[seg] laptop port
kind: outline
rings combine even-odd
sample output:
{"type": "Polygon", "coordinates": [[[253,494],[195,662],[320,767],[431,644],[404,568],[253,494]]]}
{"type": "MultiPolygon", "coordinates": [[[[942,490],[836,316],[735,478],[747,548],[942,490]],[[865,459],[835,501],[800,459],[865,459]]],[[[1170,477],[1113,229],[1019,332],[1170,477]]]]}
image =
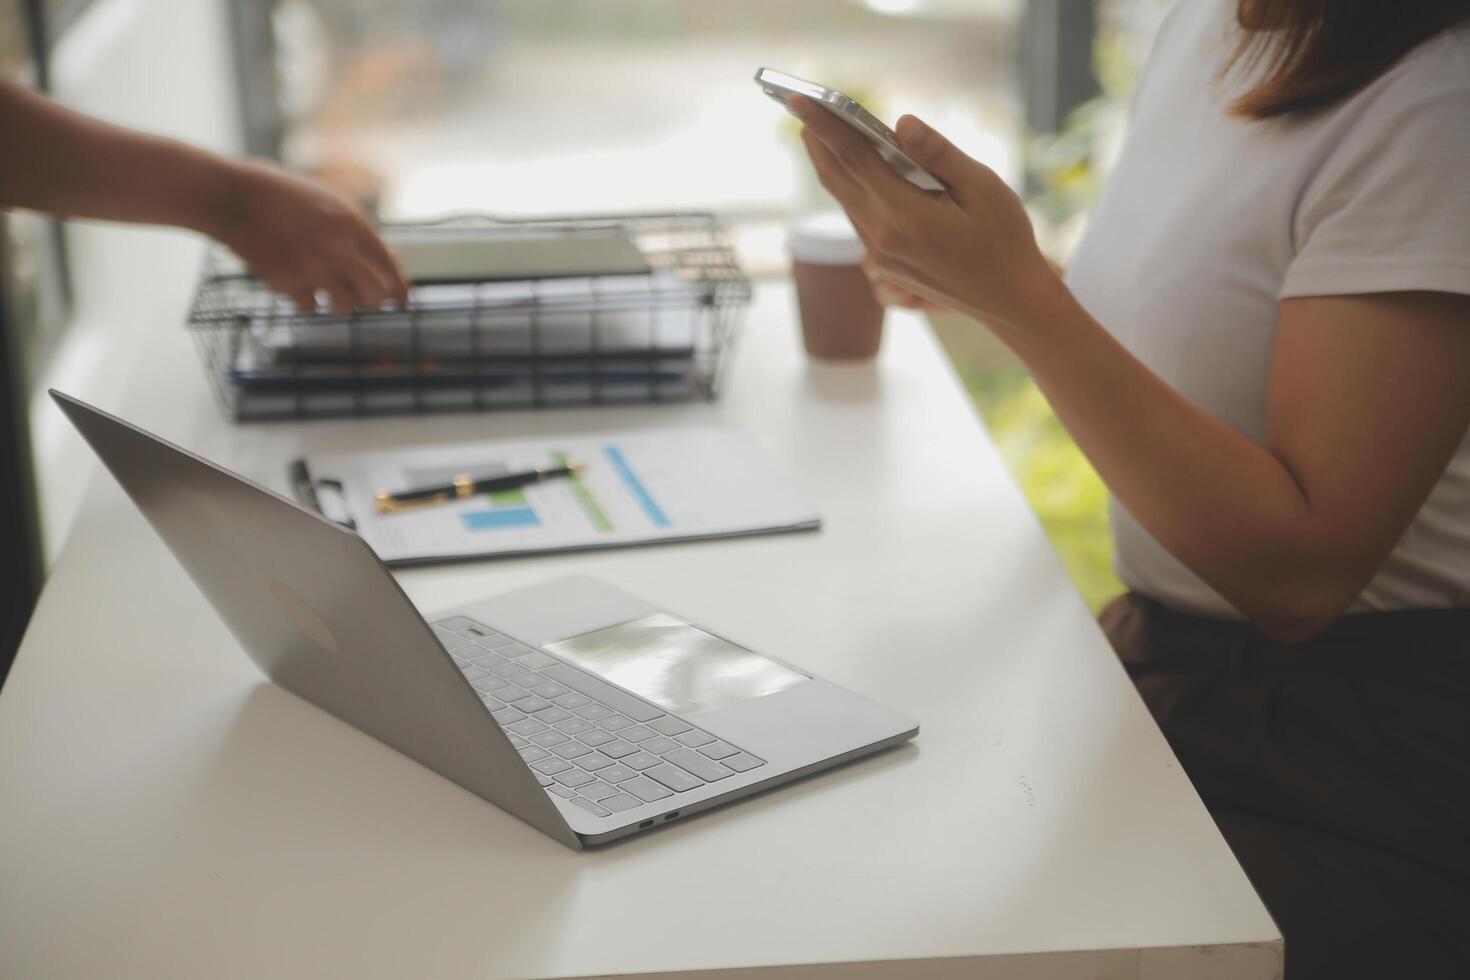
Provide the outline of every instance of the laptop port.
{"type": "Polygon", "coordinates": [[[639,825],[640,829],[651,827],[653,825],[654,821],[650,819],[642,822],[639,825]]]}
{"type": "Polygon", "coordinates": [[[679,816],[679,811],[672,811],[661,818],[665,821],[669,821],[679,816]]]}

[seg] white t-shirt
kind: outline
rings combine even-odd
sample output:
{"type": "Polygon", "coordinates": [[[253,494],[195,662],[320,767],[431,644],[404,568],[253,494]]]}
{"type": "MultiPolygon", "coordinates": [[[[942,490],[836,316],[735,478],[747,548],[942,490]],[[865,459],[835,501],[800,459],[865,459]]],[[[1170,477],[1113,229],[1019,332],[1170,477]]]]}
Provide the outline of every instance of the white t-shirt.
{"type": "MultiPolygon", "coordinates": [[[[1084,306],[1140,360],[1194,403],[1258,443],[1264,444],[1266,402],[1279,301],[1288,297],[1416,290],[1470,294],[1470,27],[1463,26],[1426,41],[1373,83],[1325,111],[1301,118],[1249,121],[1228,115],[1227,106],[1243,85],[1221,79],[1221,69],[1236,39],[1235,0],[1179,0],[1162,26],[1135,92],[1129,137],[1069,270],[1068,282],[1084,306]]],[[[1467,437],[1412,523],[1353,607],[1353,611],[1470,605],[1470,441],[1467,437]]],[[[1168,553],[1114,501],[1112,513],[1119,576],[1131,588],[1188,612],[1240,618],[1228,602],[1168,553]]]]}

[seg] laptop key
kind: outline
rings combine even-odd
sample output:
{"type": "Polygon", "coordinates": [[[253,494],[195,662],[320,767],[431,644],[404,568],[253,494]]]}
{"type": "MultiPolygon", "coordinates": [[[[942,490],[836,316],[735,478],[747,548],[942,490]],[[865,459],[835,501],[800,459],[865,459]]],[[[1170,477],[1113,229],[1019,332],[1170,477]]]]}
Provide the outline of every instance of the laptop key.
{"type": "Polygon", "coordinates": [[[557,696],[546,694],[543,690],[543,695],[551,699],[558,705],[566,709],[575,709],[591,703],[590,699],[580,694],[572,692],[557,696]]]}
{"type": "Polygon", "coordinates": [[[579,794],[594,801],[599,801],[616,794],[620,791],[605,783],[595,780],[579,787],[579,794]]]}
{"type": "Polygon", "coordinates": [[[595,730],[593,724],[580,718],[573,717],[555,724],[557,728],[567,734],[572,735],[578,735],[591,730],[595,730]]]}
{"type": "Polygon", "coordinates": [[[657,737],[639,744],[639,748],[644,751],[660,755],[668,751],[681,747],[678,743],[667,737],[657,737]]]}
{"type": "Polygon", "coordinates": [[[512,733],[507,733],[506,737],[514,747],[518,749],[527,747],[530,744],[523,738],[512,733]]]}
{"type": "Polygon", "coordinates": [[[563,759],[554,757],[548,757],[531,764],[533,768],[544,775],[552,776],[573,768],[572,764],[563,759]]]}
{"type": "Polygon", "coordinates": [[[527,746],[518,750],[526,763],[528,764],[536,762],[548,757],[549,754],[543,748],[535,746],[527,746]]]}
{"type": "Polygon", "coordinates": [[[608,816],[612,812],[595,802],[579,797],[570,800],[570,802],[595,815],[601,817],[608,816]]]}
{"type": "Polygon", "coordinates": [[[552,707],[551,703],[533,695],[532,697],[520,700],[516,702],[517,709],[527,713],[535,713],[552,707]]]}
{"type": "Polygon", "coordinates": [[[641,775],[621,783],[618,788],[625,793],[631,794],[646,802],[653,802],[673,795],[672,791],[661,784],[650,779],[645,776],[641,775]]]}
{"type": "Polygon", "coordinates": [[[493,674],[486,674],[478,678],[474,678],[469,681],[475,689],[484,693],[495,693],[504,700],[508,698],[498,692],[510,688],[509,682],[493,674]]]}
{"type": "Polygon", "coordinates": [[[608,783],[619,783],[636,775],[635,771],[620,764],[615,764],[612,766],[606,767],[597,771],[597,777],[608,783]]]}
{"type": "Polygon", "coordinates": [[[763,761],[747,753],[742,752],[722,760],[722,764],[738,772],[745,772],[763,765],[763,761]]]}
{"type": "Polygon", "coordinates": [[[590,774],[578,769],[570,769],[555,776],[556,781],[569,787],[576,788],[595,781],[595,777],[590,774]]]}
{"type": "Polygon", "coordinates": [[[503,726],[517,722],[525,718],[525,715],[512,707],[505,707],[492,711],[492,716],[503,726]]]}
{"type": "Polygon", "coordinates": [[[452,651],[473,645],[470,640],[455,632],[435,626],[433,632],[443,647],[448,651],[452,651]]]}
{"type": "Polygon", "coordinates": [[[511,725],[505,726],[506,730],[511,731],[519,735],[529,737],[545,730],[546,726],[537,721],[533,718],[526,718],[511,725]]]}
{"type": "Polygon", "coordinates": [[[482,669],[489,671],[497,667],[506,665],[509,661],[505,658],[493,652],[483,652],[469,658],[471,663],[482,669]]]}
{"type": "MultiPolygon", "coordinates": [[[[572,693],[569,689],[560,684],[552,682],[538,687],[538,694],[543,697],[555,701],[559,698],[572,693]]],[[[587,703],[585,699],[580,703],[587,703]]],[[[574,707],[578,705],[571,705],[574,707]]]]}
{"type": "Polygon", "coordinates": [[[568,740],[551,747],[553,752],[566,759],[573,759],[591,754],[593,750],[589,747],[579,742],[568,740]]]}
{"type": "Polygon", "coordinates": [[[473,664],[469,664],[461,667],[461,671],[466,680],[473,681],[479,678],[487,676],[488,672],[473,664]]]}
{"type": "Polygon", "coordinates": [[[578,735],[579,740],[592,747],[598,747],[617,740],[617,736],[600,729],[593,729],[582,734],[578,735]]]}
{"type": "Polygon", "coordinates": [[[601,746],[600,751],[611,758],[618,759],[631,755],[639,751],[637,747],[623,740],[619,739],[601,746]]]}
{"type": "Polygon", "coordinates": [[[588,755],[581,756],[577,758],[577,764],[590,771],[595,771],[613,764],[613,760],[598,752],[595,751],[588,755]]]}
{"type": "Polygon", "coordinates": [[[609,731],[615,732],[634,725],[633,721],[625,716],[615,714],[599,721],[599,726],[609,731]]]}
{"type": "Polygon", "coordinates": [[[447,630],[457,632],[473,626],[478,628],[479,624],[465,616],[454,616],[435,622],[433,626],[447,630]]]}
{"type": "Polygon", "coordinates": [[[564,786],[556,785],[547,787],[548,791],[567,799],[573,799],[577,795],[576,790],[564,786]]]}
{"type": "Polygon", "coordinates": [[[681,734],[690,730],[691,726],[676,718],[668,716],[648,721],[649,727],[666,736],[673,736],[681,734]]]}
{"type": "Polygon", "coordinates": [[[687,746],[696,748],[709,743],[715,741],[714,737],[704,732],[697,729],[693,729],[688,732],[682,734],[677,737],[678,741],[687,746]]]}
{"type": "Polygon", "coordinates": [[[686,770],[705,781],[716,781],[732,774],[731,770],[691,749],[683,748],[663,755],[664,760],[686,770]]]}
{"type": "Polygon", "coordinates": [[[549,729],[535,735],[531,739],[532,742],[540,746],[549,747],[566,742],[570,737],[554,729],[549,729]]]}
{"type": "Polygon", "coordinates": [[[530,673],[525,667],[513,661],[508,661],[502,665],[498,666],[493,669],[493,673],[500,675],[502,677],[509,679],[530,673]]]}
{"type": "Polygon", "coordinates": [[[735,755],[739,750],[727,743],[720,741],[716,741],[698,749],[700,753],[712,759],[719,760],[735,755]]]}
{"type": "Polygon", "coordinates": [[[655,732],[643,725],[637,725],[621,730],[618,734],[622,738],[628,741],[637,743],[655,737],[655,732]]]}
{"type": "Polygon", "coordinates": [[[543,687],[556,686],[553,681],[539,674],[531,673],[516,678],[516,683],[533,691],[539,695],[545,697],[541,690],[543,687]]]}
{"type": "Polygon", "coordinates": [[[659,764],[660,760],[658,757],[646,752],[641,751],[620,760],[623,765],[636,770],[643,770],[659,764]]]}
{"type": "Polygon", "coordinates": [[[641,801],[627,794],[621,794],[601,800],[602,805],[614,812],[621,812],[635,808],[642,805],[641,801]]]}
{"type": "Polygon", "coordinates": [[[493,693],[504,702],[512,702],[532,696],[529,692],[513,685],[507,685],[493,693]]]}
{"type": "Polygon", "coordinates": [[[553,724],[567,720],[573,717],[571,713],[557,707],[553,706],[547,709],[537,712],[537,718],[544,723],[553,724]]]}
{"type": "Polygon", "coordinates": [[[526,667],[539,668],[552,665],[559,662],[554,658],[542,652],[537,651],[527,655],[516,657],[526,667]]]}
{"type": "Polygon", "coordinates": [[[611,708],[640,722],[660,717],[663,713],[618,688],[567,665],[558,663],[545,668],[544,674],[577,692],[602,702],[611,708]]]}
{"type": "Polygon", "coordinates": [[[538,652],[533,648],[514,641],[499,648],[499,652],[506,656],[517,659],[538,652]]]}
{"type": "Polygon", "coordinates": [[[539,784],[544,787],[550,787],[553,783],[552,779],[538,773],[535,776],[539,784]]]}
{"type": "Polygon", "coordinates": [[[704,784],[703,781],[674,766],[664,764],[645,771],[643,775],[656,780],[660,783],[677,792],[687,791],[704,784]]]}
{"type": "Polygon", "coordinates": [[[600,704],[594,703],[590,703],[579,708],[575,709],[575,714],[587,720],[595,721],[612,715],[613,713],[610,709],[600,704]]]}

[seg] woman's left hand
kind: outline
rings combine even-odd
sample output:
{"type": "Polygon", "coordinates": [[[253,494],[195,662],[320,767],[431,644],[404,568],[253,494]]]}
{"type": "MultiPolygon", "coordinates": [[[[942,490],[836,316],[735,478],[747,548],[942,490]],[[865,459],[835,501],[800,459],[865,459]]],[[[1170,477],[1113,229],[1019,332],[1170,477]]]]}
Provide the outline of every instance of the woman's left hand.
{"type": "Polygon", "coordinates": [[[1028,314],[1049,291],[1065,288],[1038,248],[1031,224],[1019,198],[992,170],[959,151],[949,141],[915,117],[905,115],[896,126],[900,145],[908,156],[946,185],[946,192],[924,191],[897,174],[865,139],[811,100],[796,96],[789,103],[804,125],[803,140],[822,183],[844,207],[868,250],[865,266],[880,278],[929,303],[959,311],[994,325],[1024,329],[1028,314]]]}

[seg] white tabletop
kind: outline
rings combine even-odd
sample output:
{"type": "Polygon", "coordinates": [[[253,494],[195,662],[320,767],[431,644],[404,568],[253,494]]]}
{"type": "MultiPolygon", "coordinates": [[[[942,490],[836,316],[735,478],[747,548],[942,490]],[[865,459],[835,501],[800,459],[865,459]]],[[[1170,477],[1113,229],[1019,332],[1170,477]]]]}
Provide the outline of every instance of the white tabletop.
{"type": "Polygon", "coordinates": [[[760,977],[1277,977],[1282,959],[1279,935],[1107,646],[994,451],[952,370],[922,320],[895,314],[877,366],[814,365],[800,355],[787,291],[766,286],[749,314],[723,397],[714,404],[231,427],[219,418],[188,340],[174,323],[159,325],[155,350],[121,404],[102,406],[266,484],[285,488],[284,462],[303,451],[640,426],[720,416],[739,422],[801,483],[826,520],[821,532],[403,571],[398,578],[426,612],[564,573],[589,572],[722,632],[912,713],[923,727],[913,744],[609,847],[576,853],[263,679],[110,477],[96,477],[0,698],[0,975],[8,977],[439,977],[727,976],[721,971],[760,967],[760,977]]]}

